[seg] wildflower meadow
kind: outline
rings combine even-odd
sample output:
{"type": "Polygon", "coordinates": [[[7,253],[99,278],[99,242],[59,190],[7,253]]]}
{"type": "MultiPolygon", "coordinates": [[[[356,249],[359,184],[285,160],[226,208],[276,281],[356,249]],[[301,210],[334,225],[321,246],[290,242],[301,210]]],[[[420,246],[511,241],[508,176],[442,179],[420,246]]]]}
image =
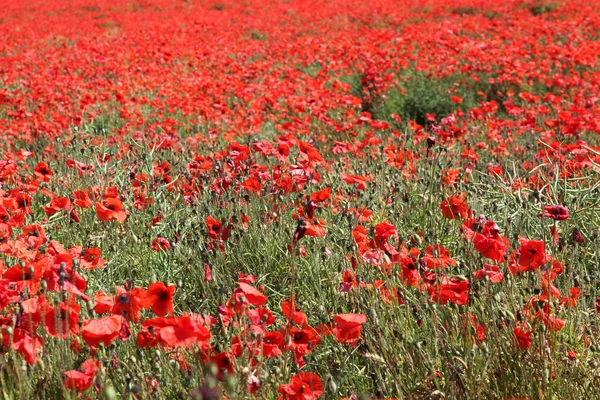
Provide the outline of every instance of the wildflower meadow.
{"type": "Polygon", "coordinates": [[[600,399],[600,2],[584,0],[0,0],[0,399],[348,399],[499,399],[503,400],[600,399]]]}

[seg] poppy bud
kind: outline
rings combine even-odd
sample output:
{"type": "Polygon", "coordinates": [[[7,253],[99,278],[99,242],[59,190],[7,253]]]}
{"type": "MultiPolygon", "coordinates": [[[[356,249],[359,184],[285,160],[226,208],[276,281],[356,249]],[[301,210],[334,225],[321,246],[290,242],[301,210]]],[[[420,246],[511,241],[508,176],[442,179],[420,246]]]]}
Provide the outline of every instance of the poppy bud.
{"type": "Polygon", "coordinates": [[[116,399],[116,392],[113,386],[109,384],[105,386],[104,393],[106,399],[111,400],[116,399]]]}
{"type": "Polygon", "coordinates": [[[338,386],[337,384],[329,374],[328,376],[328,386],[330,390],[333,394],[337,394],[338,386]]]}
{"type": "Polygon", "coordinates": [[[370,319],[375,320],[377,319],[377,313],[375,309],[370,308],[368,311],[370,319]]]}
{"type": "Polygon", "coordinates": [[[572,236],[571,236],[573,244],[574,243],[583,243],[584,241],[583,235],[581,233],[578,228],[574,228],[572,232],[572,236]]]}
{"type": "Polygon", "coordinates": [[[134,394],[139,394],[141,391],[141,387],[138,385],[132,385],[130,389],[130,392],[134,394]]]}
{"type": "Polygon", "coordinates": [[[303,219],[299,219],[297,227],[293,237],[293,244],[295,244],[301,239],[304,237],[308,229],[306,223],[303,219]]]}

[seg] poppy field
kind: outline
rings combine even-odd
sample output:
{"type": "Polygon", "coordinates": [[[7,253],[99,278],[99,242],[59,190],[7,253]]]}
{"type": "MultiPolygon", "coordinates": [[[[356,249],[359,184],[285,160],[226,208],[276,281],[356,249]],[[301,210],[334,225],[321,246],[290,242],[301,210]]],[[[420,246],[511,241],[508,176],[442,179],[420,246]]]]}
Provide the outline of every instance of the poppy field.
{"type": "Polygon", "coordinates": [[[0,8],[0,399],[71,399],[600,399],[600,5],[593,1],[539,0],[368,0],[54,0],[43,2],[4,0],[0,8]]]}

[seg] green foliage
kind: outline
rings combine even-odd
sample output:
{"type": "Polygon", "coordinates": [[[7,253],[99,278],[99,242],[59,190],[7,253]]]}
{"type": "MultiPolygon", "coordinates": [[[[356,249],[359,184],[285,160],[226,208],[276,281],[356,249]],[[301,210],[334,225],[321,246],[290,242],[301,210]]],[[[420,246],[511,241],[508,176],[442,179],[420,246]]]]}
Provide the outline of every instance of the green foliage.
{"type": "Polygon", "coordinates": [[[454,14],[461,16],[468,15],[474,15],[478,13],[478,9],[475,7],[463,6],[465,7],[458,7],[451,10],[451,13],[454,14]]]}
{"type": "Polygon", "coordinates": [[[536,16],[542,15],[553,11],[558,7],[558,4],[545,1],[541,1],[532,5],[528,8],[531,13],[536,16]]]}
{"type": "Polygon", "coordinates": [[[435,114],[437,119],[445,117],[457,110],[459,106],[451,100],[451,96],[449,92],[454,86],[455,79],[451,77],[440,79],[430,76],[424,72],[408,71],[399,87],[386,93],[382,102],[376,109],[375,116],[381,119],[389,119],[389,114],[394,113],[401,117],[403,121],[413,120],[422,125],[427,124],[427,114],[435,114]]]}

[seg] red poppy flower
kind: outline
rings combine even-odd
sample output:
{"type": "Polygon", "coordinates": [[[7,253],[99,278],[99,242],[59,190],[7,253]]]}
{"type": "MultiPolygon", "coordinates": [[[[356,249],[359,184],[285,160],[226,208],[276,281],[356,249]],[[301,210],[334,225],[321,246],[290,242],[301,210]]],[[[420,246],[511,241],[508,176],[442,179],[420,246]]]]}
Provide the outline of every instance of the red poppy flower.
{"type": "Polygon", "coordinates": [[[84,293],[87,286],[87,281],[79,274],[73,270],[72,258],[70,254],[59,254],[54,257],[52,264],[47,267],[44,272],[43,277],[47,284],[47,289],[50,291],[57,291],[64,290],[86,299],[88,298],[84,293]]]}
{"type": "Polygon", "coordinates": [[[397,238],[398,236],[395,226],[386,222],[375,225],[375,237],[374,237],[376,245],[380,248],[387,242],[390,237],[394,237],[397,238]]]}
{"type": "Polygon", "coordinates": [[[281,350],[284,346],[284,336],[281,332],[277,331],[272,331],[268,332],[265,332],[262,337],[262,349],[261,353],[264,357],[271,358],[281,356],[282,354],[281,350]]]}
{"type": "Polygon", "coordinates": [[[322,227],[326,225],[326,223],[323,219],[315,218],[311,221],[305,221],[306,227],[305,236],[318,237],[325,237],[326,233],[325,229],[322,227]]]}
{"type": "Polygon", "coordinates": [[[127,321],[120,315],[115,315],[93,320],[88,320],[84,321],[82,331],[82,337],[88,346],[93,347],[97,347],[100,342],[107,346],[115,339],[121,336],[123,329],[123,325],[127,325],[127,321]]]}
{"type": "Polygon", "coordinates": [[[4,207],[11,211],[18,213],[22,213],[27,215],[32,213],[31,205],[33,198],[29,194],[18,189],[14,189],[10,194],[9,198],[3,198],[2,202],[4,207]]]}
{"type": "Polygon", "coordinates": [[[259,390],[261,385],[260,381],[258,377],[254,375],[250,375],[247,379],[247,384],[245,388],[249,393],[255,393],[259,390]]]}
{"type": "MultiPolygon", "coordinates": [[[[45,315],[48,308],[48,304],[46,299],[44,295],[41,295],[22,301],[21,305],[23,312],[23,316],[24,326],[30,331],[34,331],[35,327],[41,324],[42,320],[45,315]]],[[[8,294],[11,292],[7,290],[8,294]]]]}
{"type": "Polygon", "coordinates": [[[518,263],[522,271],[526,271],[536,269],[543,265],[546,261],[545,245],[544,241],[528,240],[523,237],[519,238],[520,245],[518,263]]]}
{"type": "MultiPolygon", "coordinates": [[[[6,208],[0,205],[0,225],[4,225],[6,229],[16,228],[22,226],[25,221],[24,217],[25,217],[24,213],[16,211],[9,212],[6,208]]],[[[8,235],[7,238],[12,236],[8,235]]]]}
{"type": "Polygon", "coordinates": [[[475,233],[473,241],[476,250],[484,257],[497,262],[503,262],[509,245],[508,239],[502,236],[498,236],[495,238],[487,237],[479,233],[475,233]]]}
{"type": "Polygon", "coordinates": [[[152,347],[159,344],[168,347],[188,347],[197,343],[202,348],[207,347],[211,336],[209,331],[201,320],[186,315],[178,318],[162,318],[146,319],[142,324],[142,331],[138,333],[136,344],[140,347],[152,347]]]}
{"type": "Polygon", "coordinates": [[[293,236],[293,244],[295,244],[301,239],[305,236],[308,228],[308,226],[305,220],[301,218],[298,222],[296,229],[293,236]]]}
{"type": "Polygon", "coordinates": [[[454,266],[457,264],[455,260],[449,257],[449,252],[446,248],[441,245],[429,245],[425,250],[426,256],[423,257],[423,260],[429,269],[445,268],[448,266],[454,266]]]}
{"type": "Polygon", "coordinates": [[[568,209],[561,205],[553,205],[549,206],[544,206],[542,213],[538,214],[538,216],[542,216],[548,218],[556,220],[564,220],[568,219],[569,215],[570,215],[568,209]]]}
{"type": "Polygon", "coordinates": [[[108,187],[107,187],[102,195],[104,199],[109,198],[117,198],[119,195],[119,190],[117,186],[110,186],[108,187]]]}
{"type": "Polygon", "coordinates": [[[475,278],[480,280],[487,276],[492,283],[501,283],[504,279],[504,274],[500,271],[500,267],[495,265],[484,264],[483,269],[477,271],[473,274],[475,278]]]}
{"type": "Polygon", "coordinates": [[[81,268],[91,270],[98,268],[104,268],[106,260],[101,258],[101,249],[97,248],[83,248],[80,246],[72,246],[69,250],[69,254],[73,255],[73,258],[78,260],[81,268]]]}
{"type": "Polygon", "coordinates": [[[352,271],[350,270],[346,270],[343,272],[342,279],[342,283],[341,283],[339,288],[339,292],[344,293],[349,292],[354,288],[359,286],[359,284],[356,278],[356,274],[352,271]]]}
{"type": "Polygon", "coordinates": [[[40,262],[36,262],[25,266],[16,265],[4,271],[2,278],[10,282],[15,284],[15,289],[20,290],[27,289],[34,293],[39,289],[41,279],[43,275],[43,268],[40,262]]]}
{"type": "Polygon", "coordinates": [[[575,307],[577,304],[577,299],[581,297],[583,295],[578,287],[573,287],[569,289],[569,296],[564,296],[566,297],[561,298],[560,302],[568,307],[575,307]]]}
{"type": "Polygon", "coordinates": [[[532,330],[527,330],[517,327],[513,329],[514,336],[515,334],[516,344],[517,348],[525,350],[529,348],[531,344],[532,340],[531,336],[534,331],[532,330]]]}
{"type": "Polygon", "coordinates": [[[550,331],[555,332],[560,330],[564,327],[565,323],[564,321],[556,316],[557,311],[553,309],[553,304],[548,300],[548,296],[544,295],[537,296],[533,296],[526,304],[522,314],[528,318],[543,322],[544,324],[550,331]]]}
{"type": "Polygon", "coordinates": [[[267,326],[271,325],[276,322],[275,317],[269,309],[265,307],[255,308],[256,309],[247,310],[247,315],[254,325],[253,328],[257,328],[257,330],[262,332],[262,326],[267,326]]]}
{"type": "Polygon", "coordinates": [[[438,284],[428,285],[427,289],[433,300],[439,304],[454,303],[458,305],[466,305],[468,302],[469,280],[462,280],[457,277],[452,277],[442,276],[438,284]]]}
{"type": "Polygon", "coordinates": [[[45,316],[45,327],[48,334],[55,337],[66,338],[79,334],[79,318],[80,306],[73,300],[66,302],[60,302],[57,306],[49,308],[45,316]]]}
{"type": "Polygon", "coordinates": [[[286,345],[287,349],[293,351],[296,357],[297,363],[302,363],[301,358],[305,355],[310,354],[321,341],[321,337],[315,329],[305,324],[302,328],[292,327],[288,329],[284,328],[283,333],[285,336],[287,331],[288,344],[287,342],[286,345]]]}
{"type": "Polygon", "coordinates": [[[140,296],[141,304],[145,309],[151,308],[153,313],[159,317],[163,317],[173,313],[173,295],[175,291],[175,286],[173,285],[167,287],[163,282],[156,282],[151,284],[145,292],[140,296]]]}
{"type": "Polygon", "coordinates": [[[222,380],[225,375],[234,375],[234,367],[232,355],[227,352],[222,352],[216,355],[211,356],[209,362],[217,367],[217,379],[222,380]]]}
{"type": "Polygon", "coordinates": [[[256,192],[260,192],[262,186],[261,183],[258,178],[254,177],[253,177],[246,180],[242,183],[242,188],[249,191],[256,192]]]}
{"type": "Polygon", "coordinates": [[[208,282],[212,281],[212,270],[211,266],[207,264],[206,266],[205,264],[204,277],[204,282],[208,282]]]}
{"type": "Polygon", "coordinates": [[[244,283],[249,284],[256,283],[257,281],[257,277],[253,274],[251,274],[247,275],[243,273],[239,273],[238,276],[238,283],[244,283]]]}
{"type": "Polygon", "coordinates": [[[82,391],[88,390],[92,385],[94,379],[100,369],[100,363],[96,360],[87,360],[80,366],[79,370],[74,370],[63,372],[64,377],[64,386],[71,390],[82,391]]]}
{"type": "Polygon", "coordinates": [[[310,372],[302,372],[293,376],[289,384],[279,385],[278,392],[282,394],[277,399],[286,400],[312,400],[317,399],[323,395],[323,385],[318,375],[310,372]]]}
{"type": "Polygon", "coordinates": [[[15,351],[19,352],[25,361],[29,364],[35,364],[38,360],[38,353],[43,349],[43,343],[41,338],[31,334],[24,329],[20,328],[15,328],[11,336],[4,327],[2,330],[2,344],[7,348],[12,347],[15,351]]]}
{"type": "Polygon", "coordinates": [[[333,316],[335,325],[333,331],[337,341],[340,343],[347,343],[355,347],[361,336],[362,325],[366,322],[367,318],[366,315],[360,314],[341,314],[333,316]]]}
{"type": "Polygon", "coordinates": [[[71,210],[71,202],[68,197],[64,197],[56,196],[51,201],[50,205],[43,207],[45,212],[47,216],[51,216],[62,210],[71,210]]]}
{"type": "Polygon", "coordinates": [[[102,314],[109,311],[114,305],[114,296],[108,295],[101,291],[98,291],[94,296],[94,306],[93,311],[99,314],[102,314]]]}
{"type": "Polygon", "coordinates": [[[276,148],[275,155],[278,160],[282,162],[286,160],[289,156],[291,150],[290,146],[286,143],[279,143],[276,148]]]}
{"type": "Polygon", "coordinates": [[[26,225],[22,227],[22,232],[16,238],[21,241],[31,248],[35,248],[36,249],[45,244],[48,240],[45,234],[44,228],[38,224],[31,225],[26,225]]]}
{"type": "Polygon", "coordinates": [[[465,234],[465,238],[473,243],[476,250],[484,257],[500,263],[505,260],[505,256],[510,244],[507,238],[499,235],[500,230],[496,223],[480,218],[479,220],[471,219],[466,219],[460,229],[465,234]]]}
{"type": "Polygon", "coordinates": [[[340,173],[340,178],[349,184],[356,184],[358,189],[361,190],[365,190],[366,188],[366,184],[370,179],[369,177],[365,177],[356,175],[351,175],[343,173],[340,173]]]}
{"type": "Polygon", "coordinates": [[[71,159],[67,159],[65,162],[68,167],[72,169],[76,168],[79,176],[87,175],[91,173],[96,169],[93,165],[87,164],[71,159]]]}
{"type": "Polygon", "coordinates": [[[310,200],[315,203],[319,203],[328,200],[331,196],[331,188],[327,188],[323,189],[316,192],[311,193],[310,200]]]}
{"type": "Polygon", "coordinates": [[[126,220],[127,214],[124,210],[121,201],[117,198],[106,198],[100,203],[96,203],[96,210],[98,218],[103,221],[117,221],[122,222],[126,220]]]}
{"type": "Polygon", "coordinates": [[[234,295],[237,301],[250,304],[259,307],[264,305],[267,301],[267,297],[257,289],[250,285],[242,282],[238,282],[238,288],[234,291],[234,295]]]}
{"type": "Polygon", "coordinates": [[[142,308],[140,297],[143,295],[143,289],[139,288],[134,288],[129,291],[121,287],[116,287],[117,294],[114,298],[113,304],[109,312],[114,315],[123,315],[128,321],[139,322],[140,318],[139,313],[142,308]]]}
{"type": "Polygon", "coordinates": [[[466,218],[470,216],[471,212],[466,201],[466,193],[459,193],[461,194],[454,195],[447,199],[443,201],[440,205],[440,209],[445,218],[452,219],[462,219],[466,218]]]}
{"type": "Polygon", "coordinates": [[[302,141],[298,141],[298,147],[300,151],[301,152],[307,155],[309,160],[319,162],[323,160],[323,156],[319,153],[317,149],[316,149],[310,144],[302,141]]]}
{"type": "Polygon", "coordinates": [[[156,252],[161,251],[159,250],[167,251],[171,246],[169,242],[166,238],[160,237],[155,239],[154,240],[151,245],[152,250],[156,252]]]}
{"type": "Polygon", "coordinates": [[[36,178],[37,179],[42,182],[49,182],[51,178],[54,174],[45,162],[39,162],[36,166],[34,170],[34,174],[36,178]]]}
{"type": "Polygon", "coordinates": [[[209,230],[208,234],[209,238],[220,240],[227,240],[229,236],[229,233],[232,228],[231,224],[224,228],[222,223],[218,221],[211,216],[208,216],[205,222],[209,230]]]}
{"type": "Polygon", "coordinates": [[[75,210],[76,209],[71,209],[69,212],[69,218],[73,221],[79,224],[80,220],[79,216],[75,210]]]}
{"type": "Polygon", "coordinates": [[[89,191],[85,192],[81,190],[77,190],[73,192],[73,196],[75,200],[72,202],[76,205],[82,208],[89,208],[93,206],[93,202],[90,197],[89,195],[89,191]]]}
{"type": "Polygon", "coordinates": [[[293,322],[298,325],[306,325],[308,322],[306,314],[302,312],[297,311],[295,305],[293,297],[291,301],[286,301],[282,299],[281,304],[281,308],[284,315],[287,319],[293,322]]]}

